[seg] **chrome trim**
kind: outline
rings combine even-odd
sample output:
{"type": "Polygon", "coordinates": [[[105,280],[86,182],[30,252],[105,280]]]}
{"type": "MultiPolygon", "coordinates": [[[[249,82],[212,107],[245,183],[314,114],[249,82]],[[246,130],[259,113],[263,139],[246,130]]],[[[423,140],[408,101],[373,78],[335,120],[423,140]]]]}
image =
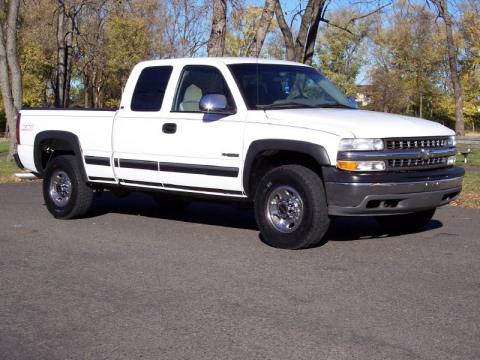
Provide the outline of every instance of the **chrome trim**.
{"type": "Polygon", "coordinates": [[[440,149],[427,149],[422,148],[422,149],[402,151],[340,151],[337,155],[337,160],[355,160],[359,161],[401,159],[424,159],[428,154],[427,158],[434,157],[452,156],[456,154],[456,148],[440,149]]]}
{"type": "Polygon", "coordinates": [[[271,226],[276,230],[282,233],[290,233],[295,231],[302,222],[304,214],[304,203],[299,193],[292,187],[284,185],[280,185],[272,190],[265,205],[265,214],[271,226]]]}
{"type": "Polygon", "coordinates": [[[392,138],[385,138],[385,149],[388,150],[417,149],[424,148],[430,149],[437,148],[448,148],[448,136],[436,136],[432,137],[426,137],[392,138]]]}
{"type": "Polygon", "coordinates": [[[55,170],[52,174],[50,179],[49,186],[49,193],[50,198],[55,205],[59,207],[63,207],[67,206],[72,195],[73,189],[72,181],[66,172],[62,170],[55,170]]]}
{"type": "Polygon", "coordinates": [[[431,183],[436,185],[452,183],[455,183],[459,181],[462,181],[463,177],[455,177],[453,178],[437,180],[432,180],[409,182],[401,182],[379,183],[360,183],[344,182],[334,183],[338,185],[355,186],[361,186],[370,187],[374,186],[389,187],[403,185],[414,186],[422,184],[431,183]]]}
{"type": "MultiPolygon", "coordinates": [[[[365,199],[405,199],[415,197],[415,194],[422,194],[422,196],[428,198],[429,194],[440,193],[447,193],[461,189],[463,177],[455,177],[448,179],[415,181],[379,183],[370,182],[366,183],[352,182],[351,183],[345,182],[326,182],[325,184],[329,207],[334,206],[342,208],[356,208],[361,210],[360,206],[365,202],[365,199]]],[[[439,204],[442,202],[437,199],[439,204]]],[[[388,212],[390,210],[384,209],[388,212]]]]}
{"type": "Polygon", "coordinates": [[[434,191],[429,191],[417,193],[403,194],[393,194],[369,195],[365,196],[359,204],[354,206],[329,204],[328,209],[329,215],[344,216],[364,216],[381,215],[404,214],[431,209],[445,205],[454,200],[458,197],[463,187],[459,186],[458,187],[434,191]],[[373,207],[369,207],[369,203],[373,201],[379,204],[373,207]]]}

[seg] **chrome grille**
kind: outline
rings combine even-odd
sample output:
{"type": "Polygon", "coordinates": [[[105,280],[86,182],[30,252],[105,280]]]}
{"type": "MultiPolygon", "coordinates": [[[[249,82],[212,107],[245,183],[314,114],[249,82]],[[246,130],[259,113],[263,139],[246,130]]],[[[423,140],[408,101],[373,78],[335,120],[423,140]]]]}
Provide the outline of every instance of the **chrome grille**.
{"type": "Polygon", "coordinates": [[[428,166],[426,167],[446,166],[448,157],[434,157],[427,159],[392,159],[388,160],[389,167],[394,168],[410,168],[421,167],[428,166]]]}
{"type": "Polygon", "coordinates": [[[428,149],[448,148],[448,137],[435,137],[433,138],[417,138],[395,139],[386,139],[385,142],[386,149],[391,150],[419,149],[423,148],[428,149]]]}

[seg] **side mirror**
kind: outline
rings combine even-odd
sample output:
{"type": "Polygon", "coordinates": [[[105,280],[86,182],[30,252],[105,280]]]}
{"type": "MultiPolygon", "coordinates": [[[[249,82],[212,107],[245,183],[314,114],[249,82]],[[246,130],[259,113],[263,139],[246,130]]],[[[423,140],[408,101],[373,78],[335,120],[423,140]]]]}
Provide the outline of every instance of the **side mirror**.
{"type": "Polygon", "coordinates": [[[204,113],[225,114],[233,114],[232,109],[228,108],[227,101],[226,97],[221,94],[208,94],[203,96],[200,100],[199,105],[199,110],[204,113]]]}

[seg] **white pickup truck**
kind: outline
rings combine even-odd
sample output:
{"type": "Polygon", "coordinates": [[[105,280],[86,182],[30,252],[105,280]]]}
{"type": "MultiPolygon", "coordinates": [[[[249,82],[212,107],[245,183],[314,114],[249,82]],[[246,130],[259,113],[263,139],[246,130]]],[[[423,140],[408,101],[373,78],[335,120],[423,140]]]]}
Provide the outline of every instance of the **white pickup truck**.
{"type": "Polygon", "coordinates": [[[119,109],[115,111],[68,110],[22,110],[17,122],[17,164],[43,177],[43,191],[47,209],[58,219],[82,217],[89,210],[95,190],[108,189],[116,194],[130,190],[153,192],[166,208],[178,205],[173,195],[225,197],[254,202],[256,219],[264,240],[272,246],[292,249],[307,248],[323,241],[331,216],[374,216],[389,232],[400,228],[407,231],[422,227],[430,221],[436,208],[456,198],[461,191],[464,169],[454,166],[456,150],[454,132],[438,123],[417,118],[359,110],[355,103],[312,67],[292,62],[235,58],[195,58],[146,61],[135,66],[126,85],[119,109]]]}

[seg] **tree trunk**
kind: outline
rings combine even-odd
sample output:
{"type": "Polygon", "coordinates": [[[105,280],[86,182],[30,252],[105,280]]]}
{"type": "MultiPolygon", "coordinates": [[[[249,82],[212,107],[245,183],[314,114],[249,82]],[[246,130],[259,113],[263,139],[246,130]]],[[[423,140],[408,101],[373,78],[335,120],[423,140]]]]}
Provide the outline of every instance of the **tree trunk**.
{"type": "Polygon", "coordinates": [[[312,63],[316,39],[318,33],[318,29],[324,7],[325,0],[309,0],[305,9],[297,36],[295,40],[293,38],[292,32],[284,17],[279,0],[277,0],[277,5],[275,9],[276,18],[283,35],[285,43],[287,60],[295,61],[310,64],[312,63]]]}
{"type": "Polygon", "coordinates": [[[286,52],[286,59],[290,61],[295,61],[295,47],[292,33],[290,28],[285,19],[281,6],[280,1],[276,0],[275,15],[279,26],[283,36],[286,52]]]}
{"type": "Polygon", "coordinates": [[[320,21],[321,20],[325,4],[325,0],[318,0],[314,1],[312,15],[312,19],[310,27],[307,34],[303,55],[303,62],[306,64],[311,65],[313,61],[313,57],[315,49],[316,42],[320,21]]]}
{"type": "MultiPolygon", "coordinates": [[[[1,16],[0,31],[0,86],[7,122],[8,133],[10,140],[10,145],[8,159],[12,160],[15,149],[16,129],[16,117],[21,108],[22,102],[22,76],[18,60],[17,37],[17,27],[19,14],[20,0],[9,0],[7,16],[1,16]]],[[[6,11],[5,6],[2,6],[2,11],[6,11]]]]}
{"type": "Polygon", "coordinates": [[[210,37],[207,46],[208,56],[217,57],[223,56],[225,47],[226,25],[226,0],[213,0],[213,8],[212,25],[210,37]]]}
{"type": "Polygon", "coordinates": [[[84,72],[84,79],[83,83],[84,87],[84,108],[89,108],[90,106],[90,87],[91,87],[90,83],[90,79],[85,70],[84,72]]]}
{"type": "Polygon", "coordinates": [[[275,10],[277,0],[266,0],[255,36],[249,46],[247,52],[247,57],[258,57],[263,46],[264,41],[271,23],[272,18],[275,10]]]}
{"type": "Polygon", "coordinates": [[[74,28],[75,24],[74,23],[74,15],[70,15],[67,19],[67,23],[69,27],[68,32],[65,38],[65,66],[64,91],[63,100],[64,98],[63,107],[65,108],[69,108],[70,92],[71,80],[72,68],[73,46],[73,42],[74,28]]]}
{"type": "Polygon", "coordinates": [[[56,10],[58,11],[57,20],[57,67],[56,76],[55,107],[60,108],[64,107],[65,84],[66,64],[66,56],[65,33],[64,28],[65,10],[65,6],[63,2],[60,2],[60,7],[56,10]]]}
{"type": "Polygon", "coordinates": [[[314,9],[314,2],[319,0],[309,0],[305,9],[305,11],[302,17],[300,26],[298,34],[295,43],[295,60],[298,62],[303,62],[304,58],[304,53],[306,41],[309,29],[311,25],[312,18],[314,9]]]}
{"type": "Polygon", "coordinates": [[[423,116],[423,94],[424,93],[420,92],[419,97],[419,117],[422,118],[423,116]]]}
{"type": "Polygon", "coordinates": [[[447,36],[447,40],[448,56],[451,79],[453,85],[455,101],[455,119],[456,117],[455,130],[456,134],[460,136],[465,136],[465,130],[463,110],[463,98],[462,89],[458,73],[457,60],[457,50],[455,46],[454,41],[452,30],[452,21],[450,15],[446,13],[446,17],[444,17],[446,28],[447,36]]]}
{"type": "Polygon", "coordinates": [[[453,35],[453,22],[450,14],[448,11],[448,1],[444,0],[431,0],[437,8],[439,15],[444,21],[446,29],[448,58],[450,74],[454,92],[455,104],[455,116],[456,120],[455,125],[455,133],[460,136],[465,136],[465,129],[463,111],[463,99],[462,88],[459,77],[457,59],[457,50],[453,35]]]}

